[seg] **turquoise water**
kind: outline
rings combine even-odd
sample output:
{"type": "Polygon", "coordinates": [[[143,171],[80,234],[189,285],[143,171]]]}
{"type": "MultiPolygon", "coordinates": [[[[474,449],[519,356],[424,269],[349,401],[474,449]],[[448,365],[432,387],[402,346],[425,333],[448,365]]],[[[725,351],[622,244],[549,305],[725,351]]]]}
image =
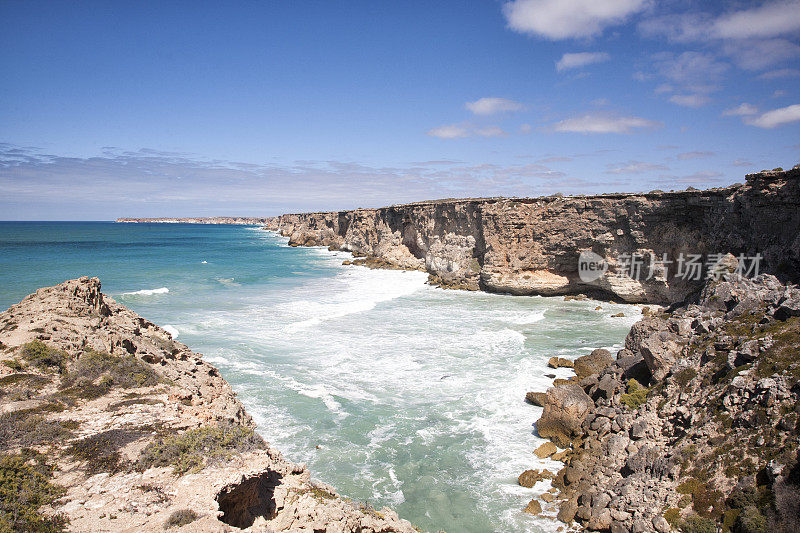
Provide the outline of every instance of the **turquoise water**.
{"type": "Polygon", "coordinates": [[[529,517],[520,512],[530,498],[548,489],[546,482],[527,490],[516,485],[516,476],[526,468],[559,467],[559,463],[538,460],[531,452],[543,441],[534,434],[532,425],[542,411],[523,402],[525,391],[545,389],[553,379],[545,374],[566,376],[568,371],[547,369],[546,360],[553,355],[575,358],[597,347],[618,348],[639,312],[635,307],[594,302],[565,302],[560,298],[522,297],[440,290],[425,285],[426,274],[415,272],[377,271],[340,265],[348,255],[317,248],[290,248],[283,237],[251,227],[229,226],[87,223],[0,223],[0,307],[6,308],[37,288],[82,275],[100,276],[104,292],[167,329],[215,365],[236,390],[268,440],[291,460],[308,464],[314,477],[335,486],[341,494],[379,506],[388,505],[425,530],[456,532],[555,531],[553,520],[529,517]],[[627,318],[609,316],[622,310],[627,318]]]}

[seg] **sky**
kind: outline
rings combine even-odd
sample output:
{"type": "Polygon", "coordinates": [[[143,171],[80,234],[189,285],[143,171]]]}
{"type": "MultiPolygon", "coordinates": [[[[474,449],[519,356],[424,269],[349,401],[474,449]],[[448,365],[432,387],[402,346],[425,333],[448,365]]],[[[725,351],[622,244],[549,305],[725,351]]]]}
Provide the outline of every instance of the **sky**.
{"type": "Polygon", "coordinates": [[[718,187],[744,181],[745,173],[800,164],[800,0],[756,2],[620,0],[406,1],[88,2],[0,0],[0,220],[107,220],[125,216],[270,216],[288,212],[349,209],[449,197],[530,196],[718,187]]]}

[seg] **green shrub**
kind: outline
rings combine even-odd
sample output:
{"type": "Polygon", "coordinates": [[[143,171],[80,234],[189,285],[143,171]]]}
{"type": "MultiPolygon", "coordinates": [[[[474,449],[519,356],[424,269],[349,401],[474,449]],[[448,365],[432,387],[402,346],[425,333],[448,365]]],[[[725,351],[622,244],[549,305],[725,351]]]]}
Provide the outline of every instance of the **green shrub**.
{"type": "Polygon", "coordinates": [[[633,410],[637,409],[646,402],[649,389],[641,386],[635,379],[630,379],[627,385],[627,393],[620,396],[620,403],[629,409],[633,410]]]}
{"type": "Polygon", "coordinates": [[[57,421],[49,421],[40,414],[48,407],[19,411],[0,415],[0,450],[7,451],[17,447],[25,447],[56,443],[70,438],[73,434],[65,425],[57,421]]]}
{"type": "Polygon", "coordinates": [[[86,437],[70,444],[65,453],[77,460],[85,462],[86,471],[90,476],[104,471],[112,474],[130,469],[130,462],[123,459],[120,449],[127,444],[139,438],[143,433],[143,431],[114,429],[86,437]]]}
{"type": "Polygon", "coordinates": [[[17,455],[0,455],[0,531],[51,532],[63,532],[68,521],[64,515],[46,516],[38,512],[41,507],[50,504],[65,493],[64,489],[51,483],[53,469],[46,463],[41,455],[30,452],[17,455]]]}
{"type": "Polygon", "coordinates": [[[20,354],[25,361],[37,368],[47,371],[51,371],[55,368],[60,374],[65,371],[69,356],[66,352],[49,347],[44,343],[38,340],[34,340],[22,346],[20,354]]]}
{"type": "Polygon", "coordinates": [[[118,356],[106,353],[90,350],[83,353],[74,365],[63,381],[64,393],[90,399],[100,397],[109,391],[111,387],[134,388],[156,385],[159,381],[159,375],[145,363],[133,356],[127,355],[118,356]],[[95,387],[88,386],[91,382],[95,387]],[[100,378],[98,384],[94,382],[100,378]]]}
{"type": "Polygon", "coordinates": [[[669,508],[664,511],[663,515],[671,527],[675,528],[677,526],[680,519],[680,510],[677,508],[669,508]]]}
{"type": "Polygon", "coordinates": [[[173,466],[176,474],[199,471],[206,465],[226,460],[235,455],[264,447],[264,441],[250,428],[227,424],[216,426],[210,426],[192,429],[176,435],[158,439],[147,445],[138,458],[136,466],[141,472],[150,467],[173,466]]]}
{"type": "Polygon", "coordinates": [[[199,516],[195,511],[187,509],[181,509],[183,510],[178,510],[172,513],[164,525],[164,529],[167,529],[175,527],[181,527],[191,523],[197,520],[199,516]]]}
{"type": "Polygon", "coordinates": [[[685,389],[686,385],[693,379],[697,376],[697,372],[694,368],[686,367],[679,371],[675,376],[676,381],[682,389],[685,389]]]}
{"type": "Polygon", "coordinates": [[[681,522],[680,529],[685,533],[716,533],[716,522],[713,520],[694,515],[691,515],[681,522]]]}
{"type": "Polygon", "coordinates": [[[748,533],[765,533],[767,530],[767,519],[755,506],[748,506],[742,510],[736,520],[735,525],[736,530],[748,533]]]}
{"type": "Polygon", "coordinates": [[[17,359],[11,359],[2,361],[2,365],[3,364],[15,372],[20,372],[25,366],[17,359]]]}

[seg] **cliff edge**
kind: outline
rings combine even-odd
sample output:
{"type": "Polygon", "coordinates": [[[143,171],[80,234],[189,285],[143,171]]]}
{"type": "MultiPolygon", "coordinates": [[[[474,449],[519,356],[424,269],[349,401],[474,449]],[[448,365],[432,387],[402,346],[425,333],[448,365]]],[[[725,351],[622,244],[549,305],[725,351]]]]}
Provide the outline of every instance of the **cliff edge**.
{"type": "Polygon", "coordinates": [[[268,226],[289,237],[292,246],[326,246],[366,256],[362,263],[428,271],[432,281],[447,287],[520,294],[555,295],[585,293],[604,299],[665,304],[682,301],[702,288],[713,261],[728,253],[752,260],[761,272],[773,274],[783,281],[800,282],[800,167],[785,171],[766,171],[746,176],[746,183],[718,189],[584,196],[528,198],[495,198],[429,201],[374,209],[283,215],[268,226]],[[597,271],[580,271],[583,259],[593,261],[597,271]]]}
{"type": "Polygon", "coordinates": [[[163,329],[101,294],[100,280],[86,277],[40,289],[0,315],[0,531],[161,531],[174,528],[184,531],[268,531],[411,533],[417,530],[389,509],[379,510],[339,497],[332,487],[312,481],[306,467],[288,462],[254,431],[255,425],[227,383],[213,367],[163,329]]]}

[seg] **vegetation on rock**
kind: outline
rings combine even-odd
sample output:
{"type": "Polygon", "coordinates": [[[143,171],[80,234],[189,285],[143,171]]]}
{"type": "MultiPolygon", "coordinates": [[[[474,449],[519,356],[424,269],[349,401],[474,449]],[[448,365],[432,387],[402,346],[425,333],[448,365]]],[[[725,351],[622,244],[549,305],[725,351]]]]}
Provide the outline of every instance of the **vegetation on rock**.
{"type": "Polygon", "coordinates": [[[153,441],[142,451],[136,464],[137,469],[142,470],[152,467],[173,466],[176,474],[198,471],[208,464],[228,459],[234,455],[262,448],[266,445],[262,438],[255,433],[252,428],[227,424],[222,424],[188,430],[182,433],[153,441]]]}
{"type": "Polygon", "coordinates": [[[41,512],[41,508],[52,503],[64,493],[64,489],[51,483],[53,468],[46,463],[42,455],[29,451],[18,454],[0,454],[0,532],[7,533],[18,531],[50,533],[63,531],[68,522],[62,514],[46,515],[41,512]]]}

